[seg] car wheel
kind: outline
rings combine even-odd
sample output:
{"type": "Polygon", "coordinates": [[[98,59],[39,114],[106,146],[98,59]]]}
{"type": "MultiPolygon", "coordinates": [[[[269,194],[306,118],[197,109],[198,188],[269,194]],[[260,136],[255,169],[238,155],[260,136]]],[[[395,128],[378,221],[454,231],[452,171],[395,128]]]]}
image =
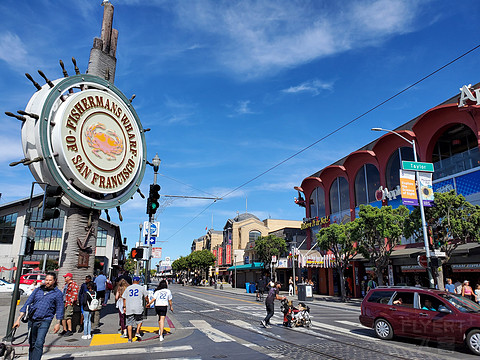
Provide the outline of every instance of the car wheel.
{"type": "Polygon", "coordinates": [[[311,320],[310,319],[306,319],[308,320],[305,320],[305,327],[309,328],[311,324],[311,320]]]}
{"type": "Polygon", "coordinates": [[[393,338],[393,331],[392,327],[388,321],[380,318],[375,321],[374,328],[376,334],[378,338],[385,340],[389,340],[393,338]]]}
{"type": "Polygon", "coordinates": [[[473,330],[468,333],[466,340],[468,348],[476,355],[480,355],[480,330],[473,330]]]}

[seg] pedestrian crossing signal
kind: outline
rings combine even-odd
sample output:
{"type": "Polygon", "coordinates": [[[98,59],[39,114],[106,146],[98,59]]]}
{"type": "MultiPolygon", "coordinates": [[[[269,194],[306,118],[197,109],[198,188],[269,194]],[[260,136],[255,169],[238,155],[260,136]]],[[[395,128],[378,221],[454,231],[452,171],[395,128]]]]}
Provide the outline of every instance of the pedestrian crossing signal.
{"type": "Polygon", "coordinates": [[[132,259],[138,259],[136,260],[143,259],[143,248],[133,248],[131,252],[131,255],[132,259]]]}

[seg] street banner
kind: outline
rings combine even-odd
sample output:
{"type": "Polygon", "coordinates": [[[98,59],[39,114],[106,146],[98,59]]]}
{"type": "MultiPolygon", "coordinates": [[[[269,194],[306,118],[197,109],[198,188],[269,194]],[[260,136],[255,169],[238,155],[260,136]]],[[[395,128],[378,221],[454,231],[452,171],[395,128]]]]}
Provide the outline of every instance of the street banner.
{"type": "Polygon", "coordinates": [[[226,263],[227,265],[232,264],[232,255],[231,251],[232,245],[226,245],[226,263]]]}
{"type": "Polygon", "coordinates": [[[157,247],[155,248],[156,247],[152,248],[152,257],[155,258],[161,258],[162,256],[162,248],[157,247]]]}
{"type": "Polygon", "coordinates": [[[402,202],[403,205],[418,205],[418,201],[415,183],[415,172],[412,171],[400,170],[400,182],[402,202]]]}
{"type": "Polygon", "coordinates": [[[423,205],[426,206],[433,206],[434,199],[434,195],[432,183],[432,173],[420,172],[419,173],[419,183],[420,189],[422,193],[423,205]]]}
{"type": "Polygon", "coordinates": [[[213,249],[212,252],[216,259],[215,262],[216,265],[218,265],[218,264],[217,249],[213,249]]]}
{"type": "Polygon", "coordinates": [[[223,248],[219,247],[221,248],[218,248],[218,264],[219,266],[223,265],[223,248]]]}

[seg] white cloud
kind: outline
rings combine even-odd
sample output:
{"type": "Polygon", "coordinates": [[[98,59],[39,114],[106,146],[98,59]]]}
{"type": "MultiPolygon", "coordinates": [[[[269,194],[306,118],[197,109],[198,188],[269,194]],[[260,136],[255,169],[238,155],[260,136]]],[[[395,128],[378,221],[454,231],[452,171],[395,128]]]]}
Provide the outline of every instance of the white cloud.
{"type": "Polygon", "coordinates": [[[0,59],[4,61],[12,67],[17,68],[25,67],[29,63],[28,58],[28,53],[25,46],[19,36],[10,32],[5,32],[0,34],[0,59]]]}
{"type": "Polygon", "coordinates": [[[213,37],[211,41],[215,46],[217,59],[220,64],[240,74],[252,77],[259,76],[307,63],[313,60],[344,52],[349,50],[378,44],[390,36],[414,31],[416,27],[415,21],[419,15],[419,10],[423,3],[412,0],[369,0],[344,2],[340,3],[312,1],[308,2],[248,1],[238,2],[220,2],[216,1],[206,2],[179,2],[176,11],[181,27],[188,30],[193,34],[201,32],[208,33],[213,37]]]}
{"type": "Polygon", "coordinates": [[[250,109],[249,104],[250,106],[250,101],[248,100],[244,100],[246,101],[239,101],[236,108],[235,107],[235,112],[240,115],[249,114],[254,114],[254,112],[250,109]]]}
{"type": "Polygon", "coordinates": [[[323,82],[317,79],[308,81],[304,82],[299,85],[290,87],[286,89],[282,90],[282,92],[291,94],[304,93],[310,93],[314,96],[319,95],[321,90],[333,90],[333,83],[327,82],[323,82]]]}

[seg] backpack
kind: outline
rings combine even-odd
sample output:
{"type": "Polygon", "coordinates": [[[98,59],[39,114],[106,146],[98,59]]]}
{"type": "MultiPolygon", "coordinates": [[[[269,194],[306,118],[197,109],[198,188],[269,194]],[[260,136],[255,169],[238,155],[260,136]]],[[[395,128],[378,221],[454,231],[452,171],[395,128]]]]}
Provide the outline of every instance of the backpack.
{"type": "Polygon", "coordinates": [[[92,299],[88,307],[90,311],[94,311],[98,310],[100,303],[98,299],[96,298],[96,294],[92,295],[89,291],[88,294],[92,299]]]}

